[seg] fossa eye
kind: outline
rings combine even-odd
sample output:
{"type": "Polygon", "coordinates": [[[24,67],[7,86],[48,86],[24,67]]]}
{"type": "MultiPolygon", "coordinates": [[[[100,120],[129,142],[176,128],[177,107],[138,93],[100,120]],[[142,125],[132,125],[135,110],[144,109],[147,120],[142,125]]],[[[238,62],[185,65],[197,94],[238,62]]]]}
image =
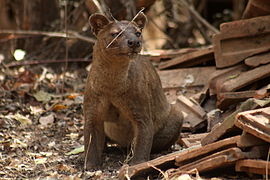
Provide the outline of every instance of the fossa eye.
{"type": "Polygon", "coordinates": [[[113,37],[115,37],[120,33],[117,32],[115,33],[111,33],[112,38],[113,37]]]}
{"type": "Polygon", "coordinates": [[[142,36],[141,35],[141,32],[137,32],[134,34],[138,37],[142,36]]]}

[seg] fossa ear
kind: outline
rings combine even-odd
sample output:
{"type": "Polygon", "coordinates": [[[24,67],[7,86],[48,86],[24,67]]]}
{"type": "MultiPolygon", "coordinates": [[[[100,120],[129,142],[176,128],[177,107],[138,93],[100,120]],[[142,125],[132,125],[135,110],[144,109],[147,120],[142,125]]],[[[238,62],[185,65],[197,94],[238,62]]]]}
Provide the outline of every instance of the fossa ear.
{"type": "Polygon", "coordinates": [[[94,14],[89,17],[89,23],[93,32],[96,37],[98,33],[101,29],[102,29],[108,24],[109,24],[110,21],[109,20],[107,17],[101,14],[97,13],[94,14]]]}
{"type": "Polygon", "coordinates": [[[134,20],[134,21],[138,26],[141,30],[142,29],[144,28],[147,21],[147,18],[143,12],[140,12],[134,20]]]}

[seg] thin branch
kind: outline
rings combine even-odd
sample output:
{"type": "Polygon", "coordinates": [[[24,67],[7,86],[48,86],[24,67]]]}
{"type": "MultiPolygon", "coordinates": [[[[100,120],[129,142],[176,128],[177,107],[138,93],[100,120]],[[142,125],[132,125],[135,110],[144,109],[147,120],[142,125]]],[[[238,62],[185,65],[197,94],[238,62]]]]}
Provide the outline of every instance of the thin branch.
{"type": "Polygon", "coordinates": [[[16,62],[10,63],[5,65],[7,68],[19,66],[32,65],[44,64],[59,63],[65,63],[66,61],[69,62],[92,62],[90,61],[92,60],[83,58],[79,58],[77,59],[62,59],[50,60],[52,59],[45,60],[47,59],[43,60],[27,60],[16,62]]]}
{"type": "Polygon", "coordinates": [[[66,36],[66,33],[56,32],[54,32],[38,31],[32,30],[0,30],[0,34],[11,34],[28,35],[40,35],[52,37],[57,37],[66,38],[77,39],[91,43],[95,43],[96,40],[93,38],[88,37],[81,35],[77,32],[68,30],[66,36]]]}
{"type": "Polygon", "coordinates": [[[180,3],[186,7],[187,8],[188,8],[191,13],[196,19],[210,30],[216,34],[219,33],[219,30],[218,30],[213,26],[206,21],[194,8],[194,7],[189,5],[186,1],[187,0],[181,0],[180,3]]]}

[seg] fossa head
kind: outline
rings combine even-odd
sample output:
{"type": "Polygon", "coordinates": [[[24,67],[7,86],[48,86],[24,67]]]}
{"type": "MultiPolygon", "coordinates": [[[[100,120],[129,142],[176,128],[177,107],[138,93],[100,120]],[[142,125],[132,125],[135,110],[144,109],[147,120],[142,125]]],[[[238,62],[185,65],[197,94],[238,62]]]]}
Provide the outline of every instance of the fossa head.
{"type": "Polygon", "coordinates": [[[94,14],[90,16],[89,21],[93,32],[97,38],[97,42],[98,46],[97,48],[103,48],[103,52],[107,53],[109,55],[115,56],[132,57],[136,56],[141,50],[142,46],[142,30],[144,27],[147,19],[144,13],[140,12],[133,21],[111,21],[105,16],[101,14],[94,14]]]}

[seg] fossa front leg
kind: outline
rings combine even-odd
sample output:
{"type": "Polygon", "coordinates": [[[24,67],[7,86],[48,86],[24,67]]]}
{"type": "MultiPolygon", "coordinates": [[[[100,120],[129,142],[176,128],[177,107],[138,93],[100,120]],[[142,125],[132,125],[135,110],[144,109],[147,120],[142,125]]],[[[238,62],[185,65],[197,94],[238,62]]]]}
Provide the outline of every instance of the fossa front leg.
{"type": "Polygon", "coordinates": [[[102,153],[104,148],[105,140],[104,124],[105,118],[107,111],[107,104],[97,97],[89,96],[85,96],[84,105],[84,116],[85,120],[84,129],[84,136],[85,154],[85,158],[84,169],[94,169],[101,165],[102,163],[102,153]]]}

